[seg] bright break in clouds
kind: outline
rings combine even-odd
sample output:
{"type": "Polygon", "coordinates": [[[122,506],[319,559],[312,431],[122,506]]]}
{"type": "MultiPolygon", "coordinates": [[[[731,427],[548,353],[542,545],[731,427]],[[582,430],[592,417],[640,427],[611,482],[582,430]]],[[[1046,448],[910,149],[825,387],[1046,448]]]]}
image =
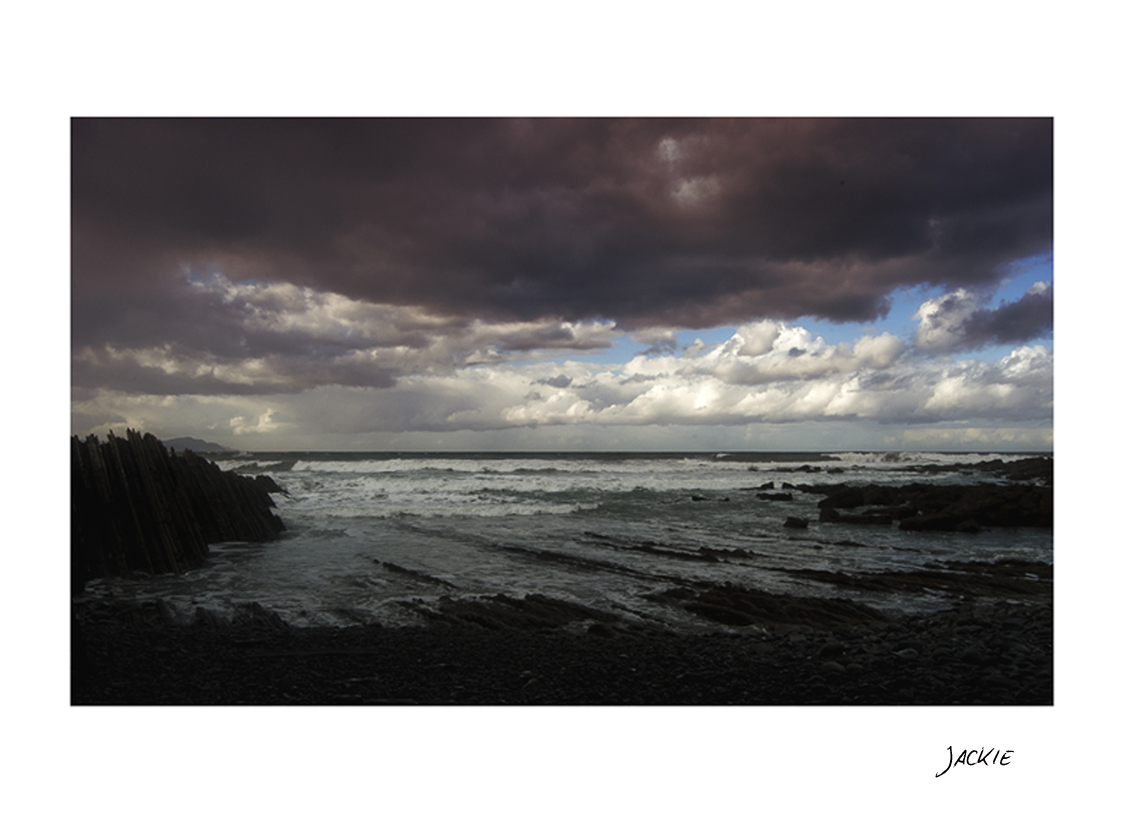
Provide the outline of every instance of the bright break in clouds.
{"type": "Polygon", "coordinates": [[[543,449],[1050,448],[1052,436],[1052,121],[1046,120],[122,120],[79,119],[72,126],[72,424],[75,434],[138,427],[164,437],[191,435],[241,448],[543,449]]]}

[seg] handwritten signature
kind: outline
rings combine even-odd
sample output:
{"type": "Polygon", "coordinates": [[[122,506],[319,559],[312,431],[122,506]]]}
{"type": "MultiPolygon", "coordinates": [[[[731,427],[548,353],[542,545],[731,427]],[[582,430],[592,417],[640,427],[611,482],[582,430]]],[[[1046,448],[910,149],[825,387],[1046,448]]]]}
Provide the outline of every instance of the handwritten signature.
{"type": "Polygon", "coordinates": [[[1010,766],[1013,750],[1001,750],[997,748],[964,750],[954,759],[953,747],[948,746],[948,765],[934,777],[940,778],[952,768],[960,765],[975,766],[979,765],[988,766],[996,765],[1005,766],[1010,766]]]}

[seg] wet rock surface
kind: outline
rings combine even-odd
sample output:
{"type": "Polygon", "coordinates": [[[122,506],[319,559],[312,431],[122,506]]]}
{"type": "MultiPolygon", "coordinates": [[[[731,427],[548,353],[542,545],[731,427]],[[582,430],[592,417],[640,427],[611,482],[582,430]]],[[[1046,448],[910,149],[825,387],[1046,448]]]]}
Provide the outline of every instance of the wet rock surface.
{"type": "Polygon", "coordinates": [[[835,598],[831,599],[774,594],[729,584],[699,588],[680,587],[647,596],[655,602],[680,606],[689,612],[719,623],[734,626],[772,625],[801,626],[824,628],[840,625],[887,621],[886,617],[877,610],[845,599],[835,598]]]}
{"type": "Polygon", "coordinates": [[[160,604],[81,604],[73,621],[72,703],[147,705],[206,704],[410,704],[653,705],[700,704],[832,705],[955,704],[1016,705],[1053,703],[1053,605],[969,598],[949,609],[913,616],[888,615],[843,599],[792,598],[730,587],[672,590],[655,595],[713,621],[714,632],[679,633],[539,595],[463,600],[441,599],[425,627],[294,629],[257,604],[243,604],[232,618],[220,618],[201,609],[189,625],[175,625],[172,612],[160,604]]]}
{"type": "Polygon", "coordinates": [[[1046,602],[1052,598],[1053,584],[1052,564],[1011,559],[1001,559],[995,562],[950,562],[925,564],[925,569],[914,571],[884,571],[865,573],[846,573],[838,571],[808,570],[780,570],[791,576],[827,583],[839,588],[871,592],[931,592],[966,597],[983,596],[1013,598],[1046,602]]]}

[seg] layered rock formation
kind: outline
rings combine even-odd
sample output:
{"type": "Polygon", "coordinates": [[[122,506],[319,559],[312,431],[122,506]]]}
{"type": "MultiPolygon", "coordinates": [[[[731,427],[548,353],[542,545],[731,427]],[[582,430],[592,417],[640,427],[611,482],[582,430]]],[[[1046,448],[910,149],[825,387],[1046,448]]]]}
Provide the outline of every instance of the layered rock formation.
{"type": "MultiPolygon", "coordinates": [[[[905,530],[942,531],[977,531],[984,527],[1029,526],[1047,528],[1053,527],[1053,492],[1052,487],[1028,484],[997,485],[993,484],[949,485],[910,484],[900,488],[871,484],[864,487],[841,487],[833,489],[818,505],[821,521],[860,524],[889,524],[899,520],[899,528],[905,530]],[[855,509],[864,508],[859,514],[842,514],[839,509],[855,509]]],[[[806,491],[829,491],[822,487],[805,487],[806,491]]]]}
{"type": "Polygon", "coordinates": [[[72,589],[79,592],[89,579],[135,571],[152,573],[181,572],[199,565],[208,553],[208,544],[226,541],[264,541],[277,538],[285,526],[273,511],[274,503],[268,492],[278,488],[267,476],[251,479],[221,469],[190,451],[169,453],[155,436],[128,430],[126,439],[111,434],[103,444],[92,434],[83,441],[76,436],[71,439],[71,545],[72,589]]]}

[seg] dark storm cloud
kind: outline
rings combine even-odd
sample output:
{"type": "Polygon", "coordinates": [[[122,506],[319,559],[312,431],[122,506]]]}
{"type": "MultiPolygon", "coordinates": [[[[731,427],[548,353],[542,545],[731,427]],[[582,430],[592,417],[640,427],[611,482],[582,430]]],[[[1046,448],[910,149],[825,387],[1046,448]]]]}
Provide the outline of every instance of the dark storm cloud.
{"type": "Polygon", "coordinates": [[[240,368],[236,359],[220,360],[210,356],[203,362],[196,351],[179,360],[172,350],[167,361],[177,368],[170,369],[158,364],[143,363],[129,357],[115,357],[91,350],[80,350],[72,360],[71,381],[80,396],[87,396],[94,388],[153,395],[266,395],[289,392],[299,392],[316,386],[329,385],[385,388],[394,386],[399,371],[360,363],[340,363],[312,354],[272,357],[262,365],[261,373],[240,368]]]}
{"type": "Polygon", "coordinates": [[[570,324],[552,323],[545,326],[523,329],[500,336],[497,341],[498,347],[507,352],[526,352],[542,349],[562,349],[574,351],[587,351],[606,348],[610,345],[611,326],[576,327],[570,324]]]}
{"type": "MultiPolygon", "coordinates": [[[[277,306],[278,296],[262,290],[253,303],[245,299],[217,297],[216,290],[194,288],[184,280],[175,280],[161,290],[151,282],[138,284],[126,297],[105,288],[74,301],[71,382],[75,389],[101,388],[152,394],[201,394],[256,395],[296,391],[327,384],[391,387],[399,371],[355,356],[376,342],[365,338],[347,340],[326,330],[269,328],[254,324],[265,308],[296,313],[308,307],[299,305],[277,306]]],[[[384,323],[389,333],[378,344],[422,349],[429,340],[418,331],[395,329],[384,323]]]]}
{"type": "Polygon", "coordinates": [[[1042,289],[1029,292],[1013,304],[1005,302],[995,309],[978,310],[969,317],[964,324],[966,340],[972,344],[981,345],[993,342],[1002,343],[1019,342],[1039,337],[1053,330],[1053,284],[1042,289]]]}
{"type": "MultiPolygon", "coordinates": [[[[700,328],[767,317],[817,316],[840,321],[871,320],[885,313],[894,287],[921,283],[987,287],[1010,261],[1048,249],[1052,240],[1052,122],[1048,120],[286,120],[79,120],[72,125],[72,229],[74,332],[76,345],[134,336],[156,342],[173,334],[210,334],[209,321],[173,300],[184,267],[221,271],[233,281],[287,282],[377,303],[420,306],[441,315],[498,321],[612,319],[623,329],[657,325],[700,328]]],[[[1014,334],[1029,321],[1015,310],[992,319],[997,333],[1014,334]]]]}

